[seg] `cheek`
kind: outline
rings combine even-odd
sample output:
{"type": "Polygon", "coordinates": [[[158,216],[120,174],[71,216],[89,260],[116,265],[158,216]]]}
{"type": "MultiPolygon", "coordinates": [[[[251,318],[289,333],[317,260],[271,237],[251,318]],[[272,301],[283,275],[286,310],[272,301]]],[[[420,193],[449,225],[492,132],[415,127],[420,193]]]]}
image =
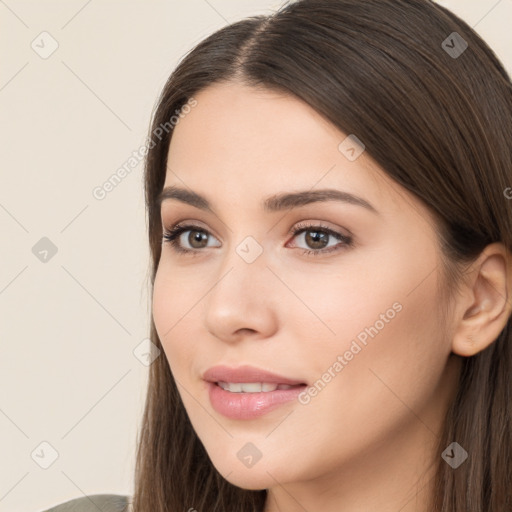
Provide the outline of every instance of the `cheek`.
{"type": "MultiPolygon", "coordinates": [[[[357,437],[362,425],[380,425],[373,434],[377,436],[408,414],[411,410],[420,411],[425,407],[441,378],[450,349],[437,317],[437,272],[431,272],[436,268],[434,252],[422,262],[409,258],[405,251],[398,258],[396,250],[387,262],[368,264],[365,271],[348,272],[325,286],[322,300],[310,292],[306,300],[318,307],[322,305],[322,318],[336,334],[324,334],[318,343],[311,343],[301,356],[319,380],[314,382],[317,393],[310,401],[314,408],[326,408],[357,437]]],[[[303,292],[308,293],[305,285],[303,292]]]]}
{"type": "Polygon", "coordinates": [[[193,312],[193,306],[197,301],[190,286],[185,287],[180,281],[176,272],[169,272],[164,265],[158,268],[155,278],[152,301],[152,313],[155,327],[167,358],[173,374],[179,379],[183,368],[187,367],[188,362],[192,360],[194,348],[193,335],[189,330],[191,326],[190,317],[193,312]]]}
{"type": "Polygon", "coordinates": [[[306,368],[311,378],[310,395],[306,394],[294,418],[295,423],[301,423],[300,431],[317,432],[307,447],[301,446],[303,458],[316,461],[318,453],[327,453],[318,464],[320,468],[333,467],[343,458],[357,457],[364,446],[370,450],[379,446],[392,436],[403,431],[404,425],[423,422],[435,429],[435,421],[431,419],[431,403],[436,401],[435,393],[442,376],[450,349],[437,322],[436,294],[437,274],[433,273],[415,288],[419,274],[427,275],[435,266],[418,269],[397,260],[394,266],[388,265],[385,272],[358,274],[357,279],[348,272],[343,280],[325,282],[323,292],[316,294],[304,282],[303,299],[316,308],[315,312],[322,311],[322,320],[335,331],[335,336],[317,322],[303,323],[292,337],[302,341],[292,355],[306,368]],[[379,279],[378,286],[371,286],[379,279]]]}
{"type": "Polygon", "coordinates": [[[173,325],[172,318],[169,318],[169,313],[173,311],[175,306],[174,296],[175,296],[172,284],[166,277],[159,266],[156,273],[153,287],[152,306],[152,315],[158,335],[162,343],[163,343],[166,337],[165,334],[173,325]]]}

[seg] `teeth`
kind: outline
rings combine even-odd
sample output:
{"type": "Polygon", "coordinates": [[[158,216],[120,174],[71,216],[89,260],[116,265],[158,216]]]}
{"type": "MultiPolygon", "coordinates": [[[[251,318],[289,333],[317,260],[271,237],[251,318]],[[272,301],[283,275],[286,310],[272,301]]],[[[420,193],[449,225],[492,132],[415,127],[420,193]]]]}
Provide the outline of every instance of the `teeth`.
{"type": "Polygon", "coordinates": [[[236,393],[244,392],[249,393],[266,392],[273,391],[277,389],[289,389],[296,386],[287,385],[283,384],[265,383],[229,383],[221,381],[217,383],[222,389],[232,392],[238,392],[236,393]]]}

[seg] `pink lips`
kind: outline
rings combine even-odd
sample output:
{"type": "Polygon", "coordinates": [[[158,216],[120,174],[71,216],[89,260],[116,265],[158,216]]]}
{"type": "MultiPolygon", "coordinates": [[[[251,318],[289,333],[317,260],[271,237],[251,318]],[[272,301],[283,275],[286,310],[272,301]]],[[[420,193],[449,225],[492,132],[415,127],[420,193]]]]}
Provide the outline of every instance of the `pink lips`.
{"type": "Polygon", "coordinates": [[[235,368],[219,365],[208,369],[203,375],[203,379],[210,382],[219,382],[219,381],[235,383],[246,382],[265,382],[269,383],[293,385],[301,384],[305,384],[304,381],[291,379],[247,365],[241,366],[235,368]]]}
{"type": "Polygon", "coordinates": [[[283,404],[295,399],[305,389],[306,385],[303,381],[291,379],[250,366],[246,365],[235,368],[224,366],[216,366],[209,369],[203,374],[203,378],[207,383],[209,398],[213,408],[222,415],[232,419],[250,419],[258,417],[271,411],[283,404]],[[277,389],[273,391],[248,393],[244,392],[233,392],[222,389],[217,382],[238,383],[247,383],[256,382],[291,385],[296,387],[288,389],[277,389]]]}

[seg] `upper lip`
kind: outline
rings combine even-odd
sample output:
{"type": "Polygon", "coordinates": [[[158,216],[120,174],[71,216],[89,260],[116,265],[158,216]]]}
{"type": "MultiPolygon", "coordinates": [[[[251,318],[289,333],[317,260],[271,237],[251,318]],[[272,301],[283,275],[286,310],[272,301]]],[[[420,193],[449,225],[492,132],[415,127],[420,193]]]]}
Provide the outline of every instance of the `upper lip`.
{"type": "Polygon", "coordinates": [[[292,379],[258,368],[249,365],[245,365],[236,367],[231,367],[223,365],[217,365],[206,370],[203,375],[203,379],[210,382],[244,383],[269,383],[293,385],[302,384],[306,383],[300,380],[292,379]]]}

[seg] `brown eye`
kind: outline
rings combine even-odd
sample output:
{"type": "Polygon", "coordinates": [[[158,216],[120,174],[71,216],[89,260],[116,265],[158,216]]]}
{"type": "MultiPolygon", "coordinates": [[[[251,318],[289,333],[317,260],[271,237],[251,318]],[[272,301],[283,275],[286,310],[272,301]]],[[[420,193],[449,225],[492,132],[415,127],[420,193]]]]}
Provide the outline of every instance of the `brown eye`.
{"type": "Polygon", "coordinates": [[[208,247],[212,247],[212,245],[208,246],[210,239],[216,240],[209,232],[200,226],[190,225],[177,225],[165,231],[163,235],[163,242],[169,242],[174,249],[178,252],[187,253],[199,253],[201,249],[208,247]]]}
{"type": "Polygon", "coordinates": [[[325,248],[328,243],[329,237],[332,236],[328,233],[321,231],[307,230],[304,238],[307,245],[314,250],[321,249],[325,248]]]}
{"type": "Polygon", "coordinates": [[[187,240],[191,247],[197,249],[201,248],[206,247],[208,236],[206,232],[197,230],[189,230],[189,234],[187,240]]]}
{"type": "Polygon", "coordinates": [[[353,241],[351,236],[344,235],[325,226],[312,224],[300,224],[291,230],[295,238],[301,241],[301,245],[294,245],[303,249],[303,253],[313,255],[317,255],[324,254],[344,248],[348,247],[352,247],[353,241]]]}

